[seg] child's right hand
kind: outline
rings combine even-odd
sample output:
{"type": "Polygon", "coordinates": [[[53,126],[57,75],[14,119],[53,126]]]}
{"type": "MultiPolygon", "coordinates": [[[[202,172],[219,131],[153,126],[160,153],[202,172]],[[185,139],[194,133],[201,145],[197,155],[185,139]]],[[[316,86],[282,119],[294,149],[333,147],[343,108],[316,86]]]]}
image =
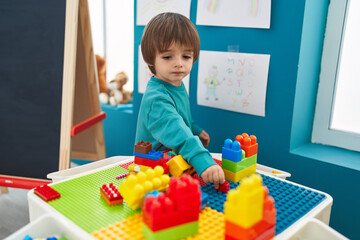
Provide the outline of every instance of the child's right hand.
{"type": "Polygon", "coordinates": [[[214,183],[215,189],[218,189],[219,185],[224,183],[225,179],[224,173],[222,169],[219,165],[216,164],[209,167],[202,172],[201,177],[205,183],[214,183]]]}

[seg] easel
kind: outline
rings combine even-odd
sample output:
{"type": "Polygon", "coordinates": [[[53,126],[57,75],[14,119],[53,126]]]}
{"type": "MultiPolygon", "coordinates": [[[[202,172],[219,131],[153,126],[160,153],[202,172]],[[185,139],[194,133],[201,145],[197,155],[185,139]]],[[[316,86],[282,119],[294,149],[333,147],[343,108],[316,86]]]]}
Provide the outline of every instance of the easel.
{"type": "MultiPolygon", "coordinates": [[[[98,160],[106,157],[103,129],[101,121],[107,116],[102,112],[98,96],[98,78],[94,52],[93,49],[89,13],[87,0],[66,0],[66,10],[65,33],[62,96],[59,162],[59,170],[63,170],[70,167],[70,158],[89,160],[98,160]]],[[[0,175],[0,193],[8,193],[7,187],[14,187],[28,189],[51,182],[47,180],[0,175]]]]}
{"type": "Polygon", "coordinates": [[[105,118],[105,114],[101,113],[101,109],[98,94],[98,84],[96,63],[92,43],[90,19],[87,0],[66,0],[66,7],[65,39],[64,56],[63,83],[63,94],[61,126],[60,147],[59,170],[67,169],[70,165],[70,152],[72,158],[92,160],[98,160],[106,157],[103,130],[102,124],[98,122],[105,118]],[[85,130],[80,135],[78,130],[85,130]],[[73,124],[75,128],[72,129],[73,124]]]}

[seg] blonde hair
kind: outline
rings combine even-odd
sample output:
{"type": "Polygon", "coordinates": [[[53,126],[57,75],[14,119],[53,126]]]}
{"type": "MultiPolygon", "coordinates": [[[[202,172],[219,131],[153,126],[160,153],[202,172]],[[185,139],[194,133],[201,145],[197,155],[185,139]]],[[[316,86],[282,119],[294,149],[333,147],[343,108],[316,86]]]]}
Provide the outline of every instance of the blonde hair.
{"type": "Polygon", "coordinates": [[[145,62],[148,64],[149,68],[153,74],[156,74],[154,66],[155,57],[157,53],[164,51],[168,49],[172,43],[179,44],[189,48],[193,50],[193,62],[195,62],[199,56],[200,46],[200,41],[198,33],[195,27],[189,19],[184,16],[180,14],[168,12],[159,14],[151,19],[145,27],[141,42],[141,51],[145,62]]]}

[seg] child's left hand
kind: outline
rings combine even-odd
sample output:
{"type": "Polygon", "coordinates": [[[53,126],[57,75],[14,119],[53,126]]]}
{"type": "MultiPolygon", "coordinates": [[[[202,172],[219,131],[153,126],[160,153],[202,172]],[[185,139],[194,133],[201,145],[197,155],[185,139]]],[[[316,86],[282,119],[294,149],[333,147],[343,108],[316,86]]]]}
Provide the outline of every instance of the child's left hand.
{"type": "Polygon", "coordinates": [[[206,147],[208,146],[210,141],[210,137],[208,133],[204,130],[200,133],[199,137],[201,141],[205,148],[206,147]]]}

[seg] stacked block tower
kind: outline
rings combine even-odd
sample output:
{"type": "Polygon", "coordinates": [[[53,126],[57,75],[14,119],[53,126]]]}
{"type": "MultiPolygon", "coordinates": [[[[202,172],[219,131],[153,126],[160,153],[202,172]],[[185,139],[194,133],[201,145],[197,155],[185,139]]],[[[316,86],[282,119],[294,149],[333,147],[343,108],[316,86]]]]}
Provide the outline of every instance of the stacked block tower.
{"type": "Polygon", "coordinates": [[[142,210],[143,226],[143,234],[146,239],[154,240],[163,239],[171,240],[180,239],[197,234],[199,222],[201,192],[198,181],[187,174],[185,174],[180,178],[172,177],[170,181],[168,191],[164,194],[159,194],[156,198],[152,195],[147,196],[142,210]]]}
{"type": "Polygon", "coordinates": [[[140,166],[139,170],[141,171],[145,171],[150,168],[153,168],[157,166],[162,166],[166,175],[169,171],[169,167],[166,164],[167,160],[168,159],[164,158],[164,154],[160,151],[158,151],[152,150],[152,145],[149,141],[145,142],[143,140],[135,144],[134,149],[134,165],[129,167],[129,170],[134,170],[136,165],[140,166]]]}
{"type": "Polygon", "coordinates": [[[230,240],[238,239],[247,240],[260,240],[270,239],[275,236],[276,210],[274,206],[274,199],[268,195],[268,191],[267,187],[262,185],[262,180],[261,176],[257,174],[254,174],[249,177],[244,179],[240,184],[238,188],[230,191],[227,196],[227,200],[224,205],[225,223],[225,239],[230,240]]]}
{"type": "Polygon", "coordinates": [[[226,179],[235,183],[238,182],[244,178],[249,176],[255,173],[256,171],[257,155],[258,145],[256,137],[253,135],[249,136],[248,134],[244,133],[241,135],[237,135],[235,141],[233,141],[230,139],[226,139],[224,143],[222,150],[222,166],[226,179]]]}

